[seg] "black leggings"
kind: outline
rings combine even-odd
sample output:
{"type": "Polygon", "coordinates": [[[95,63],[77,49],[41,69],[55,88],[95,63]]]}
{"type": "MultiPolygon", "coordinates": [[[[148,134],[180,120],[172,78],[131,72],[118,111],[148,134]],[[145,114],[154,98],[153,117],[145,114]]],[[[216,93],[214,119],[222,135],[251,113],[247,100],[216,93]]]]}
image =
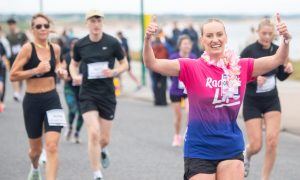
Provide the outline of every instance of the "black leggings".
{"type": "Polygon", "coordinates": [[[57,94],[56,90],[54,90],[44,93],[26,93],[23,102],[23,111],[25,123],[25,127],[27,132],[28,137],[32,139],[38,138],[42,136],[43,129],[43,125],[44,123],[45,132],[52,131],[59,132],[60,134],[62,127],[63,126],[50,126],[47,119],[46,113],[48,110],[57,109],[62,109],[58,94],[57,94]]]}
{"type": "Polygon", "coordinates": [[[0,97],[0,101],[3,102],[4,100],[5,93],[6,87],[6,67],[4,66],[1,67],[1,64],[0,62],[0,68],[1,68],[0,73],[1,73],[0,76],[2,77],[3,87],[3,91],[0,97]]]}

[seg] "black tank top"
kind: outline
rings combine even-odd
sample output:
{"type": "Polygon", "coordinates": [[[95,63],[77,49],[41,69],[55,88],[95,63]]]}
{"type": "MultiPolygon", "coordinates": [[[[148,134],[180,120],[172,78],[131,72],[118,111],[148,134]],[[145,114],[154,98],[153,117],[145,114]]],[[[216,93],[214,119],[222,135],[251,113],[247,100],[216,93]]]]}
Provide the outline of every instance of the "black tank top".
{"type": "MultiPolygon", "coordinates": [[[[50,57],[50,65],[51,67],[49,72],[42,74],[35,75],[30,78],[36,78],[49,77],[53,76],[54,77],[56,76],[55,69],[55,64],[56,66],[55,59],[55,55],[53,47],[49,42],[50,52],[51,56],[50,57]]],[[[42,61],[38,58],[35,47],[33,42],[31,42],[32,48],[31,56],[27,63],[28,64],[25,64],[23,69],[26,70],[32,69],[38,66],[38,64],[42,61]]]]}

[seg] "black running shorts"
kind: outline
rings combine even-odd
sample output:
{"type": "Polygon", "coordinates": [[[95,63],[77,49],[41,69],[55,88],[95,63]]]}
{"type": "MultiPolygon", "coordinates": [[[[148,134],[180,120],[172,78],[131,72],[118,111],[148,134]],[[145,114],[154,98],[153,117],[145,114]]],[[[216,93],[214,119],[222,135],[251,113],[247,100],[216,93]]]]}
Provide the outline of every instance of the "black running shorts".
{"type": "Polygon", "coordinates": [[[56,90],[54,90],[44,93],[26,93],[23,102],[23,113],[25,122],[25,126],[27,133],[28,137],[32,139],[38,138],[42,136],[43,128],[43,124],[46,132],[50,131],[61,132],[62,126],[49,126],[46,113],[48,110],[57,109],[62,109],[58,94],[57,94],[56,90]]]}
{"type": "Polygon", "coordinates": [[[276,96],[267,96],[257,97],[249,96],[245,96],[244,100],[243,109],[243,113],[244,121],[246,121],[255,118],[262,118],[265,113],[272,111],[277,111],[281,112],[281,107],[279,98],[276,94],[276,96]]]}
{"type": "Polygon", "coordinates": [[[103,98],[102,100],[98,99],[93,100],[89,99],[80,99],[80,107],[82,114],[87,113],[85,112],[93,111],[94,110],[99,112],[99,116],[107,120],[113,120],[114,118],[116,107],[116,102],[115,98],[103,98]]]}
{"type": "Polygon", "coordinates": [[[187,95],[183,95],[179,96],[181,95],[177,96],[179,95],[174,95],[170,94],[170,98],[171,102],[175,102],[173,103],[177,102],[181,102],[182,97],[183,98],[186,99],[187,97],[187,95]]]}
{"type": "Polygon", "coordinates": [[[192,177],[198,174],[212,174],[216,173],[218,164],[223,161],[228,160],[239,160],[244,161],[244,157],[242,152],[241,154],[232,158],[220,160],[208,160],[196,158],[184,158],[184,170],[185,168],[184,176],[184,180],[188,180],[192,177]]]}

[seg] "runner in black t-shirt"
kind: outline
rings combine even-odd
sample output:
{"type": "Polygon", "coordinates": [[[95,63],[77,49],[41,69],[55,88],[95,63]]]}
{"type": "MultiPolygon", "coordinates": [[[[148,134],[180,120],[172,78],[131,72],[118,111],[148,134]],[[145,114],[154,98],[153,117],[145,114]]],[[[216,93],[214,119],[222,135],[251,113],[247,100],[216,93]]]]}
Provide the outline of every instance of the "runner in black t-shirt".
{"type": "Polygon", "coordinates": [[[110,133],[115,112],[116,104],[113,81],[113,77],[127,70],[128,68],[128,64],[120,44],[115,38],[107,34],[102,31],[104,14],[98,10],[92,10],[86,13],[86,23],[90,33],[76,43],[74,49],[74,56],[70,66],[70,72],[74,83],[78,84],[82,79],[82,83],[79,97],[80,103],[80,107],[88,132],[88,149],[91,166],[94,172],[94,179],[102,179],[102,174],[100,170],[100,165],[99,160],[101,155],[102,166],[105,168],[109,166],[109,161],[107,151],[105,148],[108,144],[110,139],[110,133]],[[82,62],[82,76],[80,76],[78,72],[79,62],[82,62]],[[114,68],[115,58],[120,62],[118,68],[114,68]],[[100,155],[100,148],[102,151],[100,155]]]}
{"type": "MultiPolygon", "coordinates": [[[[263,118],[266,130],[266,154],[264,164],[262,179],[269,179],[276,156],[276,150],[280,128],[281,114],[281,108],[276,85],[276,80],[277,78],[282,81],[286,79],[293,72],[291,63],[286,63],[286,65],[282,65],[263,75],[259,76],[252,82],[248,83],[245,94],[243,109],[243,114],[246,126],[246,130],[249,143],[246,148],[245,155],[245,177],[248,176],[250,165],[250,157],[259,152],[262,146],[262,122],[263,118]]],[[[275,28],[269,19],[263,19],[260,23],[257,30],[259,39],[258,41],[250,45],[243,50],[241,54],[241,58],[259,58],[276,54],[278,46],[272,43],[275,33],[275,28]]]]}
{"type": "Polygon", "coordinates": [[[0,113],[4,111],[4,104],[3,104],[5,88],[6,69],[5,64],[6,62],[4,61],[7,61],[5,48],[4,47],[2,43],[0,41],[0,113]]]}
{"type": "MultiPolygon", "coordinates": [[[[11,55],[9,59],[10,68],[11,68],[17,56],[20,51],[22,46],[28,41],[28,39],[25,33],[21,31],[17,28],[17,21],[11,18],[7,20],[8,27],[9,29],[9,33],[7,34],[7,38],[9,42],[11,50],[11,55]]],[[[21,101],[21,97],[22,81],[14,81],[16,82],[12,82],[12,84],[14,92],[13,96],[14,100],[18,102],[21,101]]]]}

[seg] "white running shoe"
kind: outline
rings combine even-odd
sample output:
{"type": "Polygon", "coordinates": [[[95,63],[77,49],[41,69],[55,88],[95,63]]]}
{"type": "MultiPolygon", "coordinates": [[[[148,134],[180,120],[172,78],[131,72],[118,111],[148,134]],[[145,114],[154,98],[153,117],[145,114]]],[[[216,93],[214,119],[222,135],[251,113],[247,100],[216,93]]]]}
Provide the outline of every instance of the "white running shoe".
{"type": "Polygon", "coordinates": [[[39,170],[34,170],[33,166],[31,166],[30,172],[29,172],[27,180],[42,180],[42,176],[40,170],[38,169],[39,170]]]}
{"type": "Polygon", "coordinates": [[[108,168],[110,164],[109,154],[107,148],[103,148],[105,149],[102,149],[101,154],[101,163],[103,168],[108,168]]]}
{"type": "Polygon", "coordinates": [[[172,144],[173,147],[180,147],[182,143],[182,137],[179,135],[174,135],[173,141],[172,144]]]}
{"type": "Polygon", "coordinates": [[[39,163],[40,165],[44,165],[45,164],[47,160],[46,153],[45,149],[43,148],[42,152],[39,159],[39,163]]]}
{"type": "Polygon", "coordinates": [[[65,137],[67,141],[70,141],[72,133],[72,129],[70,128],[68,128],[65,134],[65,137]]]}

